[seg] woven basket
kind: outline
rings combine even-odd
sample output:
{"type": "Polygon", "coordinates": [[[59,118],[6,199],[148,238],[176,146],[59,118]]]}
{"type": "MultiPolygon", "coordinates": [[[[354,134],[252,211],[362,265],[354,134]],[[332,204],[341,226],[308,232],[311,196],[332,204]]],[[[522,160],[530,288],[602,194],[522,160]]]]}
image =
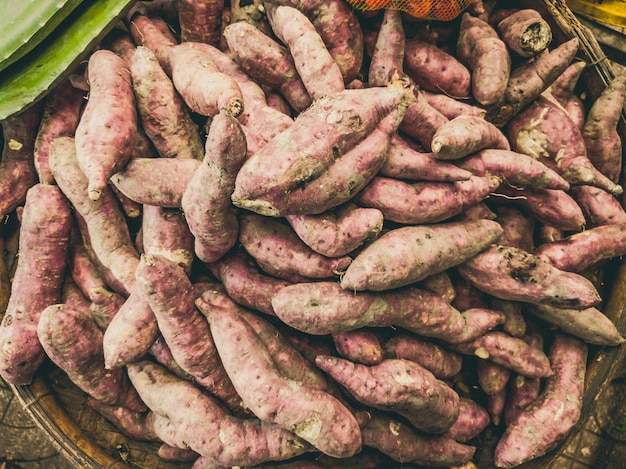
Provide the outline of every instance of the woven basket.
{"type": "MultiPolygon", "coordinates": [[[[52,442],[71,464],[84,469],[119,468],[179,469],[191,467],[191,463],[167,463],[156,455],[159,444],[134,441],[117,431],[115,427],[86,405],[86,395],[70,382],[63,372],[46,362],[30,386],[12,386],[13,391],[35,422],[48,436],[52,442]]],[[[545,456],[519,467],[529,469],[570,469],[610,467],[596,461],[597,454],[590,454],[585,448],[596,447],[599,440],[613,437],[619,445],[620,435],[613,435],[602,427],[603,422],[610,426],[612,411],[610,404],[621,390],[620,381],[614,378],[621,376],[626,351],[625,347],[590,348],[591,358],[587,375],[582,417],[577,426],[560,446],[545,456]]],[[[580,57],[590,65],[583,76],[585,89],[589,99],[594,99],[607,85],[614,75],[612,66],[604,55],[598,43],[590,32],[567,7],[565,0],[527,0],[520,4],[541,11],[553,28],[554,40],[559,43],[576,36],[580,42],[580,57]]],[[[606,289],[603,310],[616,324],[622,334],[626,334],[626,315],[623,308],[626,303],[626,263],[610,263],[610,272],[606,272],[606,289]]],[[[493,441],[485,439],[478,448],[478,465],[480,469],[493,467],[492,458],[493,441]]],[[[624,114],[620,127],[622,137],[626,142],[626,119],[624,114]]]]}

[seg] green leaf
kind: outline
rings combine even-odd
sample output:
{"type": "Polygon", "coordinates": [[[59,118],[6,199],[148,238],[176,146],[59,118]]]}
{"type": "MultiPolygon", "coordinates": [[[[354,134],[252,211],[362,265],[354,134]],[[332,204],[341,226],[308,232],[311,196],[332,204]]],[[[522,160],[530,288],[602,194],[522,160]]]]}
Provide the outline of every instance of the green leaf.
{"type": "Polygon", "coordinates": [[[0,38],[0,70],[4,69],[28,53],[44,39],[80,4],[82,0],[22,0],[8,2],[4,5],[2,15],[0,15],[0,30],[2,34],[0,38]]]}
{"type": "Polygon", "coordinates": [[[10,67],[0,72],[0,121],[22,110],[40,99],[56,84],[64,78],[97,46],[100,41],[117,23],[137,0],[92,0],[82,2],[44,41],[10,67]]]}

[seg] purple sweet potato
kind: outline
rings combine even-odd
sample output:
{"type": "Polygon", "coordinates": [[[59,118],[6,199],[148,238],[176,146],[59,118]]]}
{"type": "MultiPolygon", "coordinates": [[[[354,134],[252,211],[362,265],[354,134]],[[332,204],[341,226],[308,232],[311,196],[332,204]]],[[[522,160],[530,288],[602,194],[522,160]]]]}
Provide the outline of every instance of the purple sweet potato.
{"type": "Polygon", "coordinates": [[[384,342],[384,354],[385,358],[399,358],[414,361],[430,371],[434,375],[440,379],[446,379],[455,375],[461,371],[462,363],[462,359],[460,355],[446,349],[431,341],[423,339],[417,335],[412,335],[400,333],[390,338],[384,342]]]}
{"type": "Polygon", "coordinates": [[[552,40],[552,31],[550,26],[537,10],[530,8],[523,8],[513,13],[497,23],[497,30],[499,35],[510,50],[519,56],[524,57],[530,57],[535,56],[547,48],[552,40]]]}
{"type": "Polygon", "coordinates": [[[546,380],[545,388],[535,401],[520,412],[516,418],[510,423],[496,445],[494,453],[494,462],[497,467],[506,468],[514,467],[524,462],[545,454],[566,436],[579,419],[581,414],[587,354],[587,346],[580,340],[564,334],[557,333],[554,337],[548,353],[554,374],[546,380]]]}
{"type": "Polygon", "coordinates": [[[378,336],[374,331],[363,329],[344,332],[339,332],[332,335],[333,341],[339,355],[344,358],[353,362],[371,366],[379,364],[383,359],[383,350],[378,336]]]}
{"type": "Polygon", "coordinates": [[[407,226],[391,230],[381,236],[358,254],[346,271],[341,280],[341,286],[348,290],[372,290],[377,291],[400,287],[422,280],[432,274],[440,272],[463,262],[485,249],[502,234],[502,229],[498,223],[490,220],[480,220],[472,222],[451,222],[432,225],[407,226]]]}
{"type": "Polygon", "coordinates": [[[582,275],[558,269],[536,255],[527,252],[519,248],[495,244],[457,267],[458,272],[482,291],[498,298],[573,309],[582,309],[597,305],[602,300],[594,285],[582,275]]]}
{"type": "Polygon", "coordinates": [[[178,19],[180,26],[182,41],[191,41],[205,43],[216,46],[218,45],[222,29],[222,18],[225,8],[225,4],[224,0],[177,0],[178,19]]]}
{"type": "Polygon", "coordinates": [[[569,193],[581,209],[587,222],[586,226],[590,228],[596,226],[622,223],[626,223],[626,212],[618,199],[613,195],[602,189],[588,185],[571,186],[569,193]]]}
{"type": "Polygon", "coordinates": [[[0,374],[5,381],[14,384],[29,384],[46,356],[37,335],[37,325],[43,310],[50,305],[61,302],[62,286],[67,267],[67,255],[72,221],[70,208],[64,196],[57,186],[42,184],[37,184],[27,191],[20,230],[17,266],[11,284],[11,292],[6,311],[0,325],[0,374]]]}
{"type": "Polygon", "coordinates": [[[403,74],[403,67],[406,37],[402,20],[402,14],[399,10],[391,9],[385,9],[380,27],[378,31],[376,42],[371,57],[368,72],[368,82],[369,86],[385,86],[392,78],[396,73],[403,74]]]}
{"type": "Polygon", "coordinates": [[[480,117],[465,115],[461,115],[440,126],[434,134],[431,145],[432,150],[438,158],[449,160],[459,159],[477,151],[489,148],[508,150],[512,149],[505,135],[496,127],[491,123],[480,117]]]}

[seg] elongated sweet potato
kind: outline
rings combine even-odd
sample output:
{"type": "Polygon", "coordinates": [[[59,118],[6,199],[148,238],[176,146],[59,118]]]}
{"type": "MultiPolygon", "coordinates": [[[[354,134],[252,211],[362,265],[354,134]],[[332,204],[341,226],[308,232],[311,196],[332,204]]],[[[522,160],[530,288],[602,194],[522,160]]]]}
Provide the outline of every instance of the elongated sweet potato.
{"type": "Polygon", "coordinates": [[[491,177],[473,176],[466,181],[440,182],[416,182],[408,183],[398,179],[376,176],[356,195],[354,200],[361,206],[380,210],[386,220],[409,225],[423,224],[441,222],[461,213],[468,207],[483,201],[493,191],[500,185],[501,181],[498,177],[491,177]]]}
{"type": "MultiPolygon", "coordinates": [[[[336,164],[379,126],[385,116],[390,120],[381,131],[383,139],[382,149],[376,152],[376,157],[369,166],[377,171],[384,160],[385,144],[397,127],[408,104],[412,99],[412,93],[400,86],[389,86],[384,88],[373,88],[358,90],[347,90],[335,95],[322,98],[297,117],[293,125],[273,139],[264,147],[246,161],[237,175],[235,187],[232,198],[234,205],[267,215],[278,216],[281,212],[279,202],[296,189],[301,189],[312,183],[323,173],[336,164]],[[311,141],[311,134],[320,136],[311,141]]],[[[315,195],[317,204],[327,204],[335,192],[342,192],[343,197],[337,205],[354,194],[343,183],[334,191],[329,189],[314,191],[308,198],[315,195]]],[[[332,184],[338,175],[327,183],[332,184]]],[[[320,213],[328,208],[321,206],[320,213]]]]}
{"type": "Polygon", "coordinates": [[[378,237],[382,229],[384,220],[383,213],[379,210],[371,208],[359,207],[353,203],[347,203],[336,210],[317,215],[289,215],[285,217],[300,239],[315,251],[327,257],[340,257],[348,254],[362,245],[378,237]]]}
{"type": "Polygon", "coordinates": [[[361,422],[361,432],[364,445],[375,448],[393,459],[403,464],[413,463],[433,467],[441,466],[460,465],[470,460],[475,451],[474,447],[458,443],[448,436],[425,435],[415,431],[408,425],[388,415],[381,413],[367,412],[367,415],[363,415],[364,410],[357,414],[361,422]]]}
{"type": "Polygon", "coordinates": [[[535,242],[534,235],[536,223],[533,217],[516,207],[501,205],[496,208],[497,219],[504,231],[498,242],[503,245],[515,246],[531,253],[535,251],[535,242]]]}
{"type": "Polygon", "coordinates": [[[516,186],[527,186],[551,189],[569,190],[570,184],[560,175],[537,159],[525,154],[503,149],[485,149],[458,161],[460,167],[471,172],[476,176],[484,176],[488,174],[499,177],[509,184],[516,186]]]}
{"type": "Polygon", "coordinates": [[[54,178],[50,170],[48,159],[50,142],[55,138],[63,135],[74,136],[80,118],[80,114],[84,101],[84,93],[76,88],[67,81],[53,88],[46,98],[41,119],[34,144],[34,164],[40,183],[54,184],[54,178]]]}
{"type": "Polygon", "coordinates": [[[430,433],[443,433],[457,420],[459,412],[459,395],[443,381],[437,379],[434,375],[417,363],[401,359],[385,359],[379,365],[369,366],[356,364],[344,359],[331,356],[317,356],[315,364],[329,374],[332,378],[343,386],[360,402],[378,409],[395,412],[406,417],[416,429],[430,433]]]}
{"type": "Polygon", "coordinates": [[[320,279],[336,277],[347,268],[351,261],[351,257],[345,256],[331,258],[320,254],[314,251],[301,240],[290,226],[272,218],[249,213],[239,215],[240,229],[239,239],[243,247],[257,262],[266,273],[288,281],[305,281],[311,279],[320,279]]]}
{"type": "Polygon", "coordinates": [[[94,258],[110,288],[126,297],[135,287],[135,270],[139,260],[139,255],[131,240],[127,223],[112,192],[106,187],[101,192],[98,200],[92,200],[88,195],[88,181],[78,164],[74,139],[70,137],[59,137],[52,142],[49,159],[52,172],[59,187],[73,205],[85,244],[93,254],[94,258]]]}
{"type": "Polygon", "coordinates": [[[102,356],[102,333],[89,314],[72,308],[63,304],[55,304],[46,307],[42,313],[37,326],[37,333],[43,348],[50,359],[65,372],[78,387],[93,397],[102,401],[107,404],[119,405],[135,411],[143,411],[147,408],[127,378],[124,370],[106,370],[102,356]]]}
{"type": "Polygon", "coordinates": [[[590,344],[609,346],[621,345],[625,340],[613,322],[601,311],[595,307],[587,308],[580,310],[564,308],[559,308],[546,305],[530,305],[526,310],[533,315],[540,318],[550,324],[556,326],[563,332],[579,338],[584,341],[590,344]]]}
{"type": "Polygon", "coordinates": [[[486,407],[492,423],[498,427],[502,419],[507,396],[507,385],[511,375],[511,371],[505,367],[496,363],[486,360],[479,360],[476,364],[477,379],[479,387],[486,395],[486,407]]]}
{"type": "Polygon", "coordinates": [[[301,112],[313,102],[297,70],[292,56],[287,48],[276,41],[267,34],[247,22],[239,21],[230,24],[224,31],[224,35],[228,43],[229,48],[239,66],[252,77],[261,83],[277,90],[287,101],[295,111],[301,112]]]}
{"type": "Polygon", "coordinates": [[[613,182],[618,183],[622,169],[622,141],[617,129],[623,110],[626,97],[626,72],[622,72],[612,79],[610,83],[596,99],[590,109],[586,117],[582,132],[588,158],[598,170],[613,182]]]}
{"type": "Polygon", "coordinates": [[[197,257],[204,262],[215,262],[237,243],[239,228],[239,224],[231,199],[237,173],[246,158],[246,143],[245,136],[236,118],[224,112],[220,112],[213,118],[205,145],[206,152],[202,163],[195,171],[192,178],[186,185],[180,202],[189,228],[194,237],[194,250],[197,257]]]}
{"type": "Polygon", "coordinates": [[[205,318],[195,307],[196,293],[192,284],[182,268],[163,256],[143,254],[136,272],[138,288],[147,300],[157,320],[159,329],[171,351],[173,356],[182,369],[192,375],[197,383],[205,387],[218,397],[226,402],[233,410],[240,409],[241,400],[221,364],[205,318]]]}
{"type": "Polygon", "coordinates": [[[170,79],[160,65],[153,51],[144,46],[138,46],[130,59],[130,67],[137,107],[143,129],[154,145],[160,156],[167,157],[202,159],[204,152],[203,146],[198,127],[193,121],[185,104],[170,79]]]}
{"type": "Polygon", "coordinates": [[[449,378],[455,375],[461,370],[462,362],[461,356],[442,347],[431,341],[423,339],[416,335],[403,334],[401,333],[390,338],[384,342],[384,354],[385,358],[400,358],[414,361],[430,371],[435,376],[440,379],[444,379],[449,378]]]}
{"type": "Polygon", "coordinates": [[[358,254],[341,279],[341,287],[348,290],[385,290],[410,284],[422,280],[432,274],[441,272],[455,265],[460,264],[485,249],[501,235],[502,229],[498,223],[490,220],[481,220],[472,222],[451,222],[431,225],[408,226],[394,229],[382,235],[358,254]]]}
{"type": "Polygon", "coordinates": [[[206,291],[196,303],[199,309],[207,316],[213,337],[221,359],[235,387],[248,408],[260,419],[273,422],[281,427],[293,432],[326,454],[337,457],[348,457],[361,450],[361,437],[358,423],[350,411],[334,397],[323,391],[307,387],[301,383],[283,377],[272,360],[267,350],[252,328],[238,312],[238,307],[226,298],[220,298],[221,294],[215,291],[206,291]],[[271,395],[266,394],[268,387],[276,391],[271,395]],[[250,380],[250,373],[258,379],[250,380]]]}
{"type": "Polygon", "coordinates": [[[511,149],[510,145],[506,137],[499,129],[489,122],[482,118],[474,116],[462,115],[453,119],[439,127],[433,136],[431,146],[432,150],[438,158],[449,160],[452,159],[458,159],[483,149],[492,148],[507,150],[511,149]]]}
{"type": "Polygon", "coordinates": [[[494,453],[494,462],[497,467],[506,468],[513,467],[544,454],[564,438],[580,418],[586,366],[587,346],[581,341],[573,337],[557,333],[554,337],[548,353],[554,374],[546,380],[546,386],[540,396],[528,406],[511,422],[497,443],[494,453]],[[560,418],[554,418],[556,410],[560,418]]]}
{"type": "Polygon", "coordinates": [[[452,119],[461,115],[471,115],[479,117],[485,117],[486,113],[485,109],[479,106],[468,103],[454,98],[441,93],[425,91],[422,91],[422,94],[428,103],[447,118],[452,119]]]}
{"type": "Polygon", "coordinates": [[[532,61],[512,69],[503,101],[489,109],[486,118],[498,127],[504,127],[511,118],[532,102],[545,91],[560,74],[567,68],[578,51],[579,43],[578,38],[573,38],[548,51],[542,53],[532,61]]]}
{"type": "Polygon", "coordinates": [[[395,73],[401,74],[404,73],[403,68],[406,38],[402,19],[402,15],[399,10],[391,9],[385,9],[380,27],[378,32],[374,49],[371,55],[368,71],[368,84],[371,86],[385,86],[391,80],[395,73]]]}
{"type": "Polygon", "coordinates": [[[11,285],[11,292],[6,311],[0,325],[0,374],[5,381],[14,384],[29,384],[38,368],[46,357],[37,334],[37,325],[42,312],[47,306],[61,302],[62,286],[67,267],[67,255],[72,221],[70,208],[65,198],[57,186],[42,184],[37,184],[28,190],[22,217],[19,240],[19,257],[11,285]]]}
{"type": "Polygon", "coordinates": [[[339,355],[348,360],[353,362],[371,366],[381,363],[383,359],[383,350],[378,336],[373,331],[362,329],[358,330],[337,333],[332,336],[335,347],[339,355]]]}
{"type": "Polygon", "coordinates": [[[465,11],[462,16],[459,28],[459,36],[457,41],[456,54],[457,58],[467,65],[472,74],[472,95],[477,102],[485,107],[501,102],[509,80],[511,65],[511,58],[505,42],[501,39],[495,29],[486,21],[465,11]]]}
{"type": "Polygon", "coordinates": [[[434,107],[424,98],[422,91],[415,91],[414,93],[416,100],[409,105],[402,121],[399,127],[401,131],[414,138],[427,150],[431,150],[432,140],[436,132],[442,125],[446,123],[449,119],[434,107]]]}
{"type": "Polygon", "coordinates": [[[405,71],[421,88],[434,92],[443,93],[456,98],[468,98],[471,94],[471,73],[464,65],[453,56],[442,49],[426,41],[416,38],[406,40],[404,63],[405,71]]]}
{"type": "Polygon", "coordinates": [[[465,443],[476,437],[491,423],[489,414],[487,410],[472,399],[465,397],[460,397],[459,402],[459,414],[457,419],[454,424],[443,434],[457,442],[465,443]]]}
{"type": "Polygon", "coordinates": [[[87,72],[90,89],[88,100],[75,132],[77,159],[80,167],[89,180],[88,191],[89,197],[93,200],[97,200],[107,184],[110,177],[127,163],[131,156],[136,139],[137,127],[137,112],[129,68],[125,61],[115,53],[102,48],[90,55],[87,72]]]}
{"type": "Polygon", "coordinates": [[[160,366],[147,361],[142,361],[128,365],[128,375],[139,393],[152,411],[147,418],[147,424],[167,424],[151,428],[162,440],[171,445],[182,448],[190,448],[202,455],[218,461],[225,466],[254,465],[267,461],[288,459],[301,454],[308,450],[308,445],[292,433],[272,424],[255,419],[242,420],[228,414],[213,397],[203,392],[191,383],[176,377],[160,366]],[[231,441],[211,437],[219,434],[230,435],[231,441]]]}
{"type": "Polygon", "coordinates": [[[326,46],[322,38],[309,18],[297,8],[284,5],[277,6],[269,2],[265,7],[269,22],[275,35],[287,46],[293,59],[295,67],[311,99],[316,100],[322,97],[344,91],[344,80],[341,70],[326,46]]]}
{"type": "Polygon", "coordinates": [[[582,309],[599,304],[601,298],[594,285],[584,277],[578,274],[561,270],[537,256],[515,247],[494,244],[458,267],[459,273],[482,291],[499,298],[573,309],[582,309]]]}
{"type": "Polygon", "coordinates": [[[272,305],[277,316],[288,325],[306,333],[320,335],[350,331],[365,327],[377,327],[398,326],[425,337],[432,337],[451,342],[461,341],[478,336],[500,324],[505,316],[497,312],[482,314],[482,310],[469,310],[461,313],[448,303],[431,292],[415,288],[407,288],[378,293],[366,292],[355,293],[341,288],[336,282],[323,282],[297,283],[283,288],[272,299],[272,305]]]}
{"type": "Polygon", "coordinates": [[[568,236],[558,241],[543,244],[536,249],[535,255],[561,270],[580,273],[604,260],[626,254],[626,246],[624,236],[625,224],[611,224],[592,228],[568,236]]]}
{"type": "Polygon", "coordinates": [[[166,22],[162,19],[156,16],[137,13],[132,16],[129,22],[129,30],[136,44],[148,47],[154,52],[162,67],[170,77],[172,70],[169,60],[169,49],[178,42],[166,22]]]}
{"type": "Polygon", "coordinates": [[[457,181],[468,180],[471,176],[470,172],[461,168],[454,164],[437,158],[435,154],[431,152],[419,151],[413,148],[403,139],[397,135],[392,138],[391,144],[384,163],[380,170],[380,175],[405,180],[438,181],[457,181]]]}

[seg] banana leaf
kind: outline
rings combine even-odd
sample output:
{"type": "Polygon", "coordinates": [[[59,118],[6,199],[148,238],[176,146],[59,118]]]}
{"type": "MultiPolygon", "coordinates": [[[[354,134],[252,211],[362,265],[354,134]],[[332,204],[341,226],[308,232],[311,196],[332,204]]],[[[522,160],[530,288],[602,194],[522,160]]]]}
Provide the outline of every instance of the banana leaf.
{"type": "Polygon", "coordinates": [[[36,1],[16,1],[8,2],[4,6],[3,12],[0,16],[0,30],[2,34],[0,38],[0,70],[4,69],[28,53],[43,40],[80,4],[82,0],[38,0],[36,1]]]}
{"type": "Polygon", "coordinates": [[[73,70],[98,44],[101,40],[129,10],[136,0],[92,0],[83,2],[76,8],[36,47],[15,63],[0,72],[0,121],[24,109],[40,99],[56,84],[69,75],[73,70]]]}

